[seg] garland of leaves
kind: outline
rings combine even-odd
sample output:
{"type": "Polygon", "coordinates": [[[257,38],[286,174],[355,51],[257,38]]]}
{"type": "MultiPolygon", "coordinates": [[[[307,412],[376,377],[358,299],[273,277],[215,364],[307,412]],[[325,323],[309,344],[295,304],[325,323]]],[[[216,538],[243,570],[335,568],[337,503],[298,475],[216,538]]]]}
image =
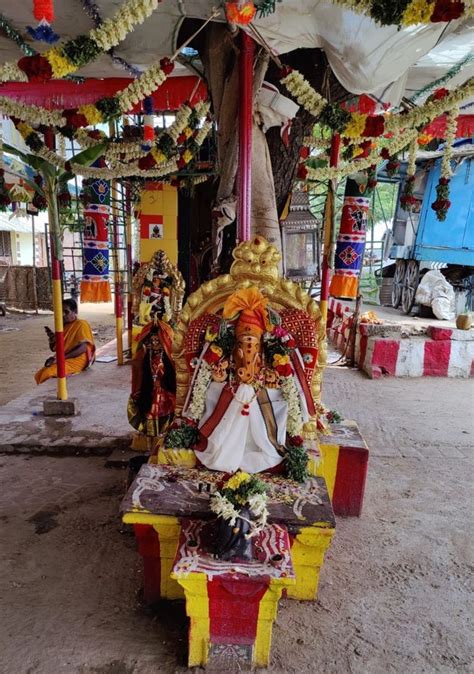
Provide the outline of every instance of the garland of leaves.
{"type": "Polygon", "coordinates": [[[471,51],[468,55],[448,70],[443,76],[432,82],[416,92],[409,100],[412,103],[425,95],[430,93],[443,85],[453,78],[467,65],[474,61],[474,51],[471,51]]]}
{"type": "Polygon", "coordinates": [[[113,17],[103,22],[101,26],[92,29],[88,35],[81,35],[69,41],[58,47],[54,47],[41,54],[25,56],[16,63],[10,62],[0,66],[0,82],[15,80],[25,81],[25,77],[32,82],[46,82],[53,78],[61,79],[81,68],[104,52],[119,44],[134,28],[144,22],[158,6],[160,0],[128,0],[116,13],[113,17]]]}
{"type": "Polygon", "coordinates": [[[448,113],[447,117],[446,134],[446,141],[445,148],[441,164],[440,178],[436,190],[437,196],[435,201],[431,204],[431,208],[435,211],[438,221],[445,221],[447,213],[451,205],[449,198],[450,192],[450,179],[452,175],[452,171],[451,164],[453,143],[456,136],[457,124],[457,118],[459,114],[459,108],[455,108],[448,113]]]}
{"type": "Polygon", "coordinates": [[[21,36],[13,27],[3,15],[0,15],[0,31],[9,39],[14,42],[23,53],[27,56],[32,56],[36,54],[35,50],[23,40],[21,36]]]}
{"type": "Polygon", "coordinates": [[[304,445],[304,441],[302,437],[298,435],[296,436],[288,436],[286,447],[286,469],[288,478],[300,483],[304,482],[308,475],[308,454],[304,445]]]}

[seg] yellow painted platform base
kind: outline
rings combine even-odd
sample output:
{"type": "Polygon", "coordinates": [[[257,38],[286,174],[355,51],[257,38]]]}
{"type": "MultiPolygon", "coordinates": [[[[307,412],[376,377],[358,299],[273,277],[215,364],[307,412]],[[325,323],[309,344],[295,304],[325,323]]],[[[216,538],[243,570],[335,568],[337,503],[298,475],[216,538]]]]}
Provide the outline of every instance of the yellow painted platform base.
{"type": "Polygon", "coordinates": [[[287,589],[287,597],[291,599],[315,601],[317,596],[320,572],[324,559],[324,555],[331,543],[335,530],[334,528],[321,527],[315,526],[303,528],[294,540],[291,551],[292,560],[296,576],[296,584],[287,589]]]}

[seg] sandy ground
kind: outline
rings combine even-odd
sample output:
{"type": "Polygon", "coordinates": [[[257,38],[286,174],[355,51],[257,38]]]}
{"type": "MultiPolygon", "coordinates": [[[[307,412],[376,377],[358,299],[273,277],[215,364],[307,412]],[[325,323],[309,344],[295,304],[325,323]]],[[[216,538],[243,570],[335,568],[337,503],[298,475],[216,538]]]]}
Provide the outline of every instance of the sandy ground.
{"type": "MultiPolygon", "coordinates": [[[[0,317],[0,405],[13,399],[35,386],[33,378],[34,372],[42,366],[44,362],[51,354],[43,326],[48,326],[54,330],[53,315],[49,312],[43,312],[39,315],[16,312],[7,312],[6,317],[0,317]]],[[[79,317],[89,321],[92,327],[97,346],[107,342],[115,337],[115,332],[113,304],[87,304],[79,306],[79,317]]]]}
{"type": "MultiPolygon", "coordinates": [[[[325,403],[357,421],[372,450],[363,516],[359,519],[338,519],[336,537],[323,569],[317,603],[282,601],[275,625],[270,672],[303,674],[466,673],[474,671],[472,640],[473,593],[472,503],[473,387],[470,381],[452,379],[370,380],[357,371],[334,367],[328,368],[324,384],[325,403]]],[[[0,635],[0,672],[11,674],[140,674],[186,672],[186,640],[184,608],[180,601],[150,610],[140,602],[141,570],[132,535],[120,525],[118,506],[125,487],[125,472],[106,468],[101,457],[0,456],[0,524],[1,528],[0,581],[2,628],[0,635]]],[[[40,335],[44,320],[39,318],[37,334],[33,326],[23,334],[40,335]]],[[[36,324],[38,319],[12,320],[12,325],[36,324]]],[[[15,376],[6,359],[1,363],[12,382],[15,376]]],[[[22,372],[27,372],[26,355],[20,362],[22,372]]]]}

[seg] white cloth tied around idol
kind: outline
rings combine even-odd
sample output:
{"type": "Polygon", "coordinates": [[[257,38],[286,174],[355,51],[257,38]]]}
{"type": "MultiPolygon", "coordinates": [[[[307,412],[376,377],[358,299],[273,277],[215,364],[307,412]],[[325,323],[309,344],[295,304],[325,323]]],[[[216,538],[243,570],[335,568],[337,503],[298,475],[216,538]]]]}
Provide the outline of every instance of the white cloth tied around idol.
{"type": "MultiPolygon", "coordinates": [[[[253,387],[246,384],[240,384],[220,421],[208,437],[207,449],[196,453],[200,462],[209,469],[235,473],[239,469],[249,473],[255,473],[270,469],[281,463],[283,458],[272,443],[268,435],[265,422],[253,387]],[[248,415],[242,415],[243,403],[249,402],[248,415]]],[[[283,447],[286,443],[288,404],[284,399],[280,389],[267,389],[277,429],[277,443],[283,447]]],[[[213,413],[226,383],[212,382],[207,391],[205,412],[199,424],[200,429],[213,413]]],[[[293,376],[297,387],[303,423],[309,419],[308,409],[301,385],[296,375],[293,376]]],[[[297,352],[297,357],[301,360],[301,355],[297,352]]]]}

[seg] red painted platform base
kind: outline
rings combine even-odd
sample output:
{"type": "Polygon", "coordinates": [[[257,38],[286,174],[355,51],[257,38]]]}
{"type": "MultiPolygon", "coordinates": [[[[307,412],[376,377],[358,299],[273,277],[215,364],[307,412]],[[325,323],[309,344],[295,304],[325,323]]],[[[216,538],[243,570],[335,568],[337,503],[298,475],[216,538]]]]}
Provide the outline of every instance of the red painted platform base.
{"type": "Polygon", "coordinates": [[[327,487],[332,503],[334,513],[339,516],[360,516],[362,510],[368,464],[369,450],[354,421],[345,421],[339,424],[331,424],[329,434],[320,437],[320,450],[322,459],[319,473],[325,478],[327,487]]]}

